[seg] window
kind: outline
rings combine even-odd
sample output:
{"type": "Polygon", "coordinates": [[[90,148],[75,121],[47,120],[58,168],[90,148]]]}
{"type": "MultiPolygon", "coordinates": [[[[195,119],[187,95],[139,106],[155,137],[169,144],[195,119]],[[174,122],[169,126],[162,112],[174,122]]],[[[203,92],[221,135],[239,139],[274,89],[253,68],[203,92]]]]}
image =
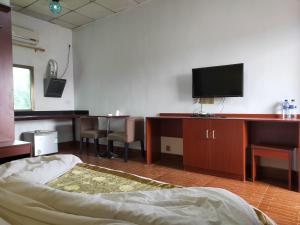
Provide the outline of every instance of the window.
{"type": "Polygon", "coordinates": [[[33,67],[27,66],[18,65],[14,65],[13,68],[14,93],[14,110],[33,110],[33,67]]]}

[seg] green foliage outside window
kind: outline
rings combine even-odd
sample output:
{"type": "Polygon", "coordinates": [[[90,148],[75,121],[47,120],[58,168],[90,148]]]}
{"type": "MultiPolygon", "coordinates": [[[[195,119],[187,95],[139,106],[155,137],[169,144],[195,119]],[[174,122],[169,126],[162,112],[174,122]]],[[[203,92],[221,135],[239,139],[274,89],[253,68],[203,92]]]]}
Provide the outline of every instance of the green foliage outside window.
{"type": "Polygon", "coordinates": [[[32,101],[32,87],[33,81],[32,76],[33,78],[33,72],[32,68],[20,66],[14,66],[13,69],[14,90],[14,109],[17,110],[32,110],[33,106],[32,101]]]}

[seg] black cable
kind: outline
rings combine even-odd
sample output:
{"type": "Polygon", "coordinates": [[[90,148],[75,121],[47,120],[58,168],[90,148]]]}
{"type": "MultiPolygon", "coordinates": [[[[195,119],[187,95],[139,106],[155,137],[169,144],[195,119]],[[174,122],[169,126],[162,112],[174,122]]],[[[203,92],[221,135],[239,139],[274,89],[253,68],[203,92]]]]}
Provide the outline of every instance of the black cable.
{"type": "Polygon", "coordinates": [[[70,57],[70,52],[71,46],[69,43],[68,48],[68,54],[67,63],[64,71],[60,78],[64,78],[63,77],[66,73],[68,69],[69,65],[70,57]]]}

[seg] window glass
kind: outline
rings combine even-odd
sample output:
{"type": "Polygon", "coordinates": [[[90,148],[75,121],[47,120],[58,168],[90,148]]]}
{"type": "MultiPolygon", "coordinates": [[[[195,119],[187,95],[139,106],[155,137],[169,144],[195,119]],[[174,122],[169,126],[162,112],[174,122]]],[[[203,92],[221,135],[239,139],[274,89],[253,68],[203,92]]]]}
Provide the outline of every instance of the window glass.
{"type": "Polygon", "coordinates": [[[33,106],[32,102],[33,102],[32,96],[33,74],[33,69],[30,67],[22,66],[18,66],[14,65],[13,70],[14,90],[14,109],[17,110],[32,110],[33,106]]]}

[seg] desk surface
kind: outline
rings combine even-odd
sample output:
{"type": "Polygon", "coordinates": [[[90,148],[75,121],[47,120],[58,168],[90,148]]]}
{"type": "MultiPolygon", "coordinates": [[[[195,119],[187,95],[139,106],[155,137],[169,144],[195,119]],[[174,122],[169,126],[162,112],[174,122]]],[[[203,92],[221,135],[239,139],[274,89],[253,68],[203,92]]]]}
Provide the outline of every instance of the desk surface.
{"type": "Polygon", "coordinates": [[[72,111],[16,111],[15,114],[15,121],[41,120],[54,119],[71,119],[78,118],[82,116],[87,116],[89,113],[89,111],[83,110],[74,110],[72,111]]]}
{"type": "Polygon", "coordinates": [[[147,119],[163,119],[167,120],[176,119],[204,119],[223,120],[238,120],[251,121],[255,121],[260,122],[258,121],[267,122],[278,122],[291,123],[300,122],[300,120],[299,118],[295,119],[284,119],[277,117],[281,115],[277,115],[275,113],[273,117],[270,116],[268,117],[259,116],[259,114],[256,115],[258,115],[257,117],[253,116],[249,117],[248,114],[243,114],[245,115],[240,114],[235,116],[230,114],[228,116],[226,115],[220,115],[209,117],[199,117],[184,115],[183,116],[177,115],[172,116],[168,115],[164,116],[164,115],[152,117],[147,117],[147,119]]]}
{"type": "Polygon", "coordinates": [[[26,142],[17,140],[13,141],[5,142],[0,142],[0,148],[4,148],[14,146],[18,146],[31,144],[30,142],[26,142]]]}
{"type": "Polygon", "coordinates": [[[130,117],[130,115],[118,115],[120,116],[112,115],[91,115],[87,117],[89,117],[105,118],[110,119],[108,118],[117,119],[121,119],[130,117]]]}

